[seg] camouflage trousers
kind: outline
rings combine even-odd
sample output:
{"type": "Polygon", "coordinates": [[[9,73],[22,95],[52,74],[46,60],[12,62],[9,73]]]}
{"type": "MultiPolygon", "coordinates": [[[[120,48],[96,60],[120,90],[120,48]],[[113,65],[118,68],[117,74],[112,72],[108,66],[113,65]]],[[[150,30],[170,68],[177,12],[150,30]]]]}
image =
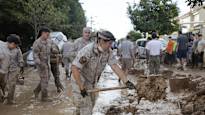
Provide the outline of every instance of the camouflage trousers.
{"type": "MultiPolygon", "coordinates": [[[[74,115],[92,115],[92,111],[94,106],[96,97],[95,94],[93,94],[89,93],[88,96],[87,96],[83,98],[81,94],[80,93],[79,87],[76,83],[73,77],[71,77],[72,92],[73,96],[72,99],[73,97],[73,103],[76,108],[76,109],[73,114],[74,115]]],[[[95,87],[91,84],[88,83],[86,84],[83,85],[87,88],[85,89],[92,89],[95,87]]],[[[82,81],[84,81],[83,79],[82,81]]]]}
{"type": "Polygon", "coordinates": [[[5,79],[7,79],[6,84],[6,88],[8,93],[7,98],[8,102],[10,102],[14,101],[14,96],[16,87],[16,83],[18,78],[19,72],[17,69],[16,71],[8,72],[7,78],[5,79]]]}
{"type": "Polygon", "coordinates": [[[59,64],[55,63],[51,63],[51,71],[53,75],[55,83],[55,85],[57,88],[58,89],[62,89],[63,90],[64,89],[63,86],[60,81],[60,75],[59,64]]]}
{"type": "Polygon", "coordinates": [[[149,56],[149,70],[150,74],[159,74],[160,64],[160,56],[149,56]]]}
{"type": "Polygon", "coordinates": [[[63,58],[63,62],[65,67],[66,75],[66,77],[70,77],[71,69],[71,59],[69,58],[63,58]]]}
{"type": "Polygon", "coordinates": [[[48,96],[48,94],[47,87],[48,89],[48,84],[50,77],[51,73],[50,72],[50,68],[48,64],[42,63],[44,64],[37,65],[38,72],[40,77],[40,81],[36,88],[34,89],[34,93],[37,94],[39,94],[41,91],[41,95],[42,99],[45,98],[49,97],[48,96]]]}
{"type": "Polygon", "coordinates": [[[0,74],[0,102],[4,102],[3,101],[5,95],[6,83],[6,75],[1,73],[0,74]]]}

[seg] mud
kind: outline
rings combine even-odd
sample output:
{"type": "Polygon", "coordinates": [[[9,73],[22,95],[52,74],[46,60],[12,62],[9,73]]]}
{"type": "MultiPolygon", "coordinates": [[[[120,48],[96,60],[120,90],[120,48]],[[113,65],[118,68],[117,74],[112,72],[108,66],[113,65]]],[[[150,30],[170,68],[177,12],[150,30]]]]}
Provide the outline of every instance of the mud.
{"type": "Polygon", "coordinates": [[[202,96],[195,96],[190,100],[188,100],[184,105],[183,103],[182,110],[182,114],[187,115],[205,115],[205,95],[200,95],[202,96]]]}
{"type": "Polygon", "coordinates": [[[136,115],[138,110],[137,108],[130,105],[126,106],[121,106],[123,107],[115,106],[111,106],[105,115],[119,115],[124,114],[122,113],[129,114],[136,115]]]}
{"type": "Polygon", "coordinates": [[[167,87],[167,84],[165,79],[161,77],[152,77],[144,78],[146,77],[142,77],[137,80],[137,85],[136,85],[138,97],[139,99],[144,98],[147,100],[152,101],[152,102],[155,101],[162,99],[165,99],[166,98],[166,94],[165,91],[167,87]]]}
{"type": "Polygon", "coordinates": [[[144,75],[145,70],[143,69],[130,69],[128,73],[132,75],[138,75],[136,76],[140,75],[144,75]]]}
{"type": "Polygon", "coordinates": [[[174,72],[171,70],[164,70],[161,72],[163,74],[161,75],[165,77],[163,78],[171,78],[172,77],[174,72]]]}

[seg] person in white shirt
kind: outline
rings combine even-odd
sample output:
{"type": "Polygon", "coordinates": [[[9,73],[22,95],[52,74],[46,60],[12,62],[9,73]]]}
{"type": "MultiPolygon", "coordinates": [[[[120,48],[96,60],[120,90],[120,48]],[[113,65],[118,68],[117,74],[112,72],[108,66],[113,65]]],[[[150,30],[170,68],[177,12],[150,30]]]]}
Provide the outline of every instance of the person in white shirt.
{"type": "Polygon", "coordinates": [[[147,57],[148,55],[147,59],[149,64],[148,63],[149,69],[150,74],[159,74],[160,64],[160,57],[163,47],[161,41],[157,40],[157,35],[156,33],[152,33],[152,40],[147,43],[146,45],[146,49],[148,54],[147,57]]]}

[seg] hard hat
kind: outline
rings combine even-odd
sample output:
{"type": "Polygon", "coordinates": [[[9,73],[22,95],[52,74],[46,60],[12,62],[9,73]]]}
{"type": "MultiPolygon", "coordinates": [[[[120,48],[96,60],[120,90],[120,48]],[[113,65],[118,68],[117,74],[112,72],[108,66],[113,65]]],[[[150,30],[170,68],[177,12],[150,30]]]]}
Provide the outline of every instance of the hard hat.
{"type": "Polygon", "coordinates": [[[115,39],[114,35],[110,32],[106,30],[102,30],[104,31],[99,31],[97,34],[97,38],[100,39],[106,40],[109,41],[115,41],[115,39]]]}

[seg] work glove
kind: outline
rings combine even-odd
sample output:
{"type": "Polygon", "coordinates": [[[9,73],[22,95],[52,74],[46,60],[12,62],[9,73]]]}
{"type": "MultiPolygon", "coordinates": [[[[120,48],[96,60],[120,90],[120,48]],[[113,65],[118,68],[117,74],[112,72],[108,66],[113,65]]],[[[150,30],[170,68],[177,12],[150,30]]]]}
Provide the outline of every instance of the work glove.
{"type": "Polygon", "coordinates": [[[130,89],[136,89],[136,88],[133,83],[128,80],[126,83],[126,86],[130,89]]]}
{"type": "Polygon", "coordinates": [[[82,90],[81,89],[81,94],[83,97],[83,98],[87,96],[88,96],[88,94],[85,88],[82,90]]]}
{"type": "Polygon", "coordinates": [[[21,67],[20,69],[20,73],[23,74],[24,72],[24,67],[21,67]]]}

